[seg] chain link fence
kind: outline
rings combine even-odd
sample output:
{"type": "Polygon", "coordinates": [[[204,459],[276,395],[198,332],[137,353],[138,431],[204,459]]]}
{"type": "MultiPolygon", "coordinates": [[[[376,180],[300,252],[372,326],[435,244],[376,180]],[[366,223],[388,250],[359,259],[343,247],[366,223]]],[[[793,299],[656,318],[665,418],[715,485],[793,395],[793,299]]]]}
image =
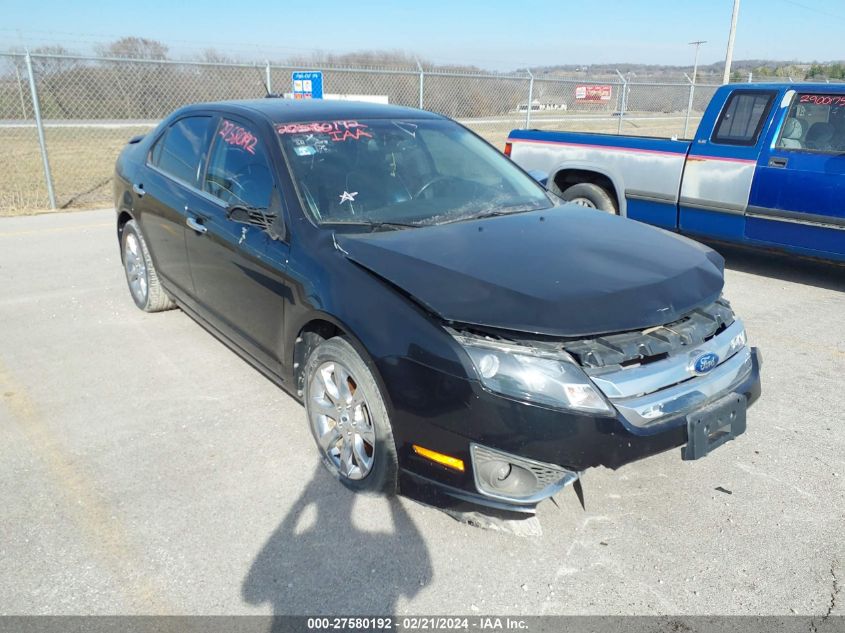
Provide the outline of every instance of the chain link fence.
{"type": "MultiPolygon", "coordinates": [[[[111,177],[116,156],[129,138],[146,132],[175,108],[195,102],[262,97],[266,89],[282,94],[291,90],[291,72],[304,68],[269,64],[233,64],[33,54],[1,53],[0,58],[0,141],[4,150],[0,156],[0,215],[50,208],[87,208],[111,205],[111,177]]],[[[716,86],[681,83],[635,83],[624,78],[593,81],[529,75],[479,74],[418,68],[380,69],[323,67],[324,94],[349,98],[374,96],[393,104],[425,108],[459,120],[501,149],[510,130],[521,127],[677,137],[691,136],[716,86]]]]}

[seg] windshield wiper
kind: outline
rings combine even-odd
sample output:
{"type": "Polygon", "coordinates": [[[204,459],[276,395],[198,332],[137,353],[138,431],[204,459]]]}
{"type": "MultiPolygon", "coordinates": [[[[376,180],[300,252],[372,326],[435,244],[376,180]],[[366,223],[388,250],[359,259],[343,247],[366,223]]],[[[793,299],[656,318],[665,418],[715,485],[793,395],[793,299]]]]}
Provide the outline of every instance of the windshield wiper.
{"type": "Polygon", "coordinates": [[[542,209],[542,206],[532,205],[513,205],[509,206],[501,207],[486,210],[448,220],[445,224],[455,222],[459,222],[497,217],[538,210],[542,209]]]}
{"type": "Polygon", "coordinates": [[[417,228],[422,225],[418,223],[407,223],[391,221],[383,221],[369,220],[361,219],[363,220],[327,222],[329,224],[342,225],[365,226],[369,227],[373,230],[384,228],[391,228],[395,229],[408,228],[417,228]]]}

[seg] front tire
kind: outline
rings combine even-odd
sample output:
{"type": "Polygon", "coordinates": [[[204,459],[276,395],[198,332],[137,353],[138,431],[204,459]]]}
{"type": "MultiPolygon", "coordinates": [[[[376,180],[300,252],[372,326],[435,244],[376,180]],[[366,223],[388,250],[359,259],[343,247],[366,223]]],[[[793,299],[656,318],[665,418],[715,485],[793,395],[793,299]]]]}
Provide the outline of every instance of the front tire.
{"type": "Polygon", "coordinates": [[[140,228],[135,220],[130,220],[124,225],[121,235],[121,250],[123,262],[130,293],[137,307],[146,312],[157,312],[172,309],[177,306],[168,295],[161,285],[148,249],[140,228]]]}
{"type": "Polygon", "coordinates": [[[618,208],[615,200],[605,189],[598,185],[591,183],[578,183],[567,188],[560,196],[565,200],[578,205],[603,211],[614,215],[618,214],[618,208]]]}
{"type": "Polygon", "coordinates": [[[380,388],[365,362],[348,341],[341,337],[334,337],[319,344],[310,355],[304,369],[305,377],[304,403],[310,427],[324,465],[343,485],[354,491],[375,494],[395,494],[397,487],[398,459],[388,413],[380,388]]]}

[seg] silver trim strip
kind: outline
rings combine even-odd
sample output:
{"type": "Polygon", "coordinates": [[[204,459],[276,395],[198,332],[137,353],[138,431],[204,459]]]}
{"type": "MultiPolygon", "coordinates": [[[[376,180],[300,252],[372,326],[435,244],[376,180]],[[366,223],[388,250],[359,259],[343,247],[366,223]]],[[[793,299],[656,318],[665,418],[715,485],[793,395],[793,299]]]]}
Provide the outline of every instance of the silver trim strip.
{"type": "Polygon", "coordinates": [[[821,228],[845,231],[845,218],[839,218],[806,213],[752,206],[748,208],[747,216],[754,218],[810,226],[821,228]]]}
{"type": "Polygon", "coordinates": [[[746,205],[741,205],[718,203],[711,200],[705,200],[697,198],[693,198],[682,196],[679,201],[680,205],[692,208],[715,212],[737,215],[744,215],[746,210],[746,205]]]}
{"type": "Polygon", "coordinates": [[[677,201],[677,195],[633,189],[625,189],[625,197],[630,199],[648,201],[666,204],[665,203],[675,204],[677,201]]]}

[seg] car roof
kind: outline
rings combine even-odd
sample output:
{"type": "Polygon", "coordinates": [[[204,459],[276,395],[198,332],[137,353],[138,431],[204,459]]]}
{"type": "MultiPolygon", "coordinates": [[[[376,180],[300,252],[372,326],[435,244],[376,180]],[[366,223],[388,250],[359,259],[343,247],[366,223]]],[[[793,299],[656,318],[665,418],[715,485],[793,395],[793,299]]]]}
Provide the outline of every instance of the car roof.
{"type": "Polygon", "coordinates": [[[743,88],[751,90],[785,90],[792,89],[801,92],[845,92],[845,84],[809,83],[767,82],[769,83],[734,83],[730,84],[730,88],[743,88]]]}
{"type": "Polygon", "coordinates": [[[188,110],[195,108],[209,108],[233,111],[244,110],[261,113],[273,123],[281,123],[328,120],[413,118],[414,119],[443,119],[441,115],[414,108],[383,104],[356,101],[315,99],[299,100],[280,98],[266,98],[262,99],[222,101],[218,102],[199,104],[183,109],[188,110]]]}

